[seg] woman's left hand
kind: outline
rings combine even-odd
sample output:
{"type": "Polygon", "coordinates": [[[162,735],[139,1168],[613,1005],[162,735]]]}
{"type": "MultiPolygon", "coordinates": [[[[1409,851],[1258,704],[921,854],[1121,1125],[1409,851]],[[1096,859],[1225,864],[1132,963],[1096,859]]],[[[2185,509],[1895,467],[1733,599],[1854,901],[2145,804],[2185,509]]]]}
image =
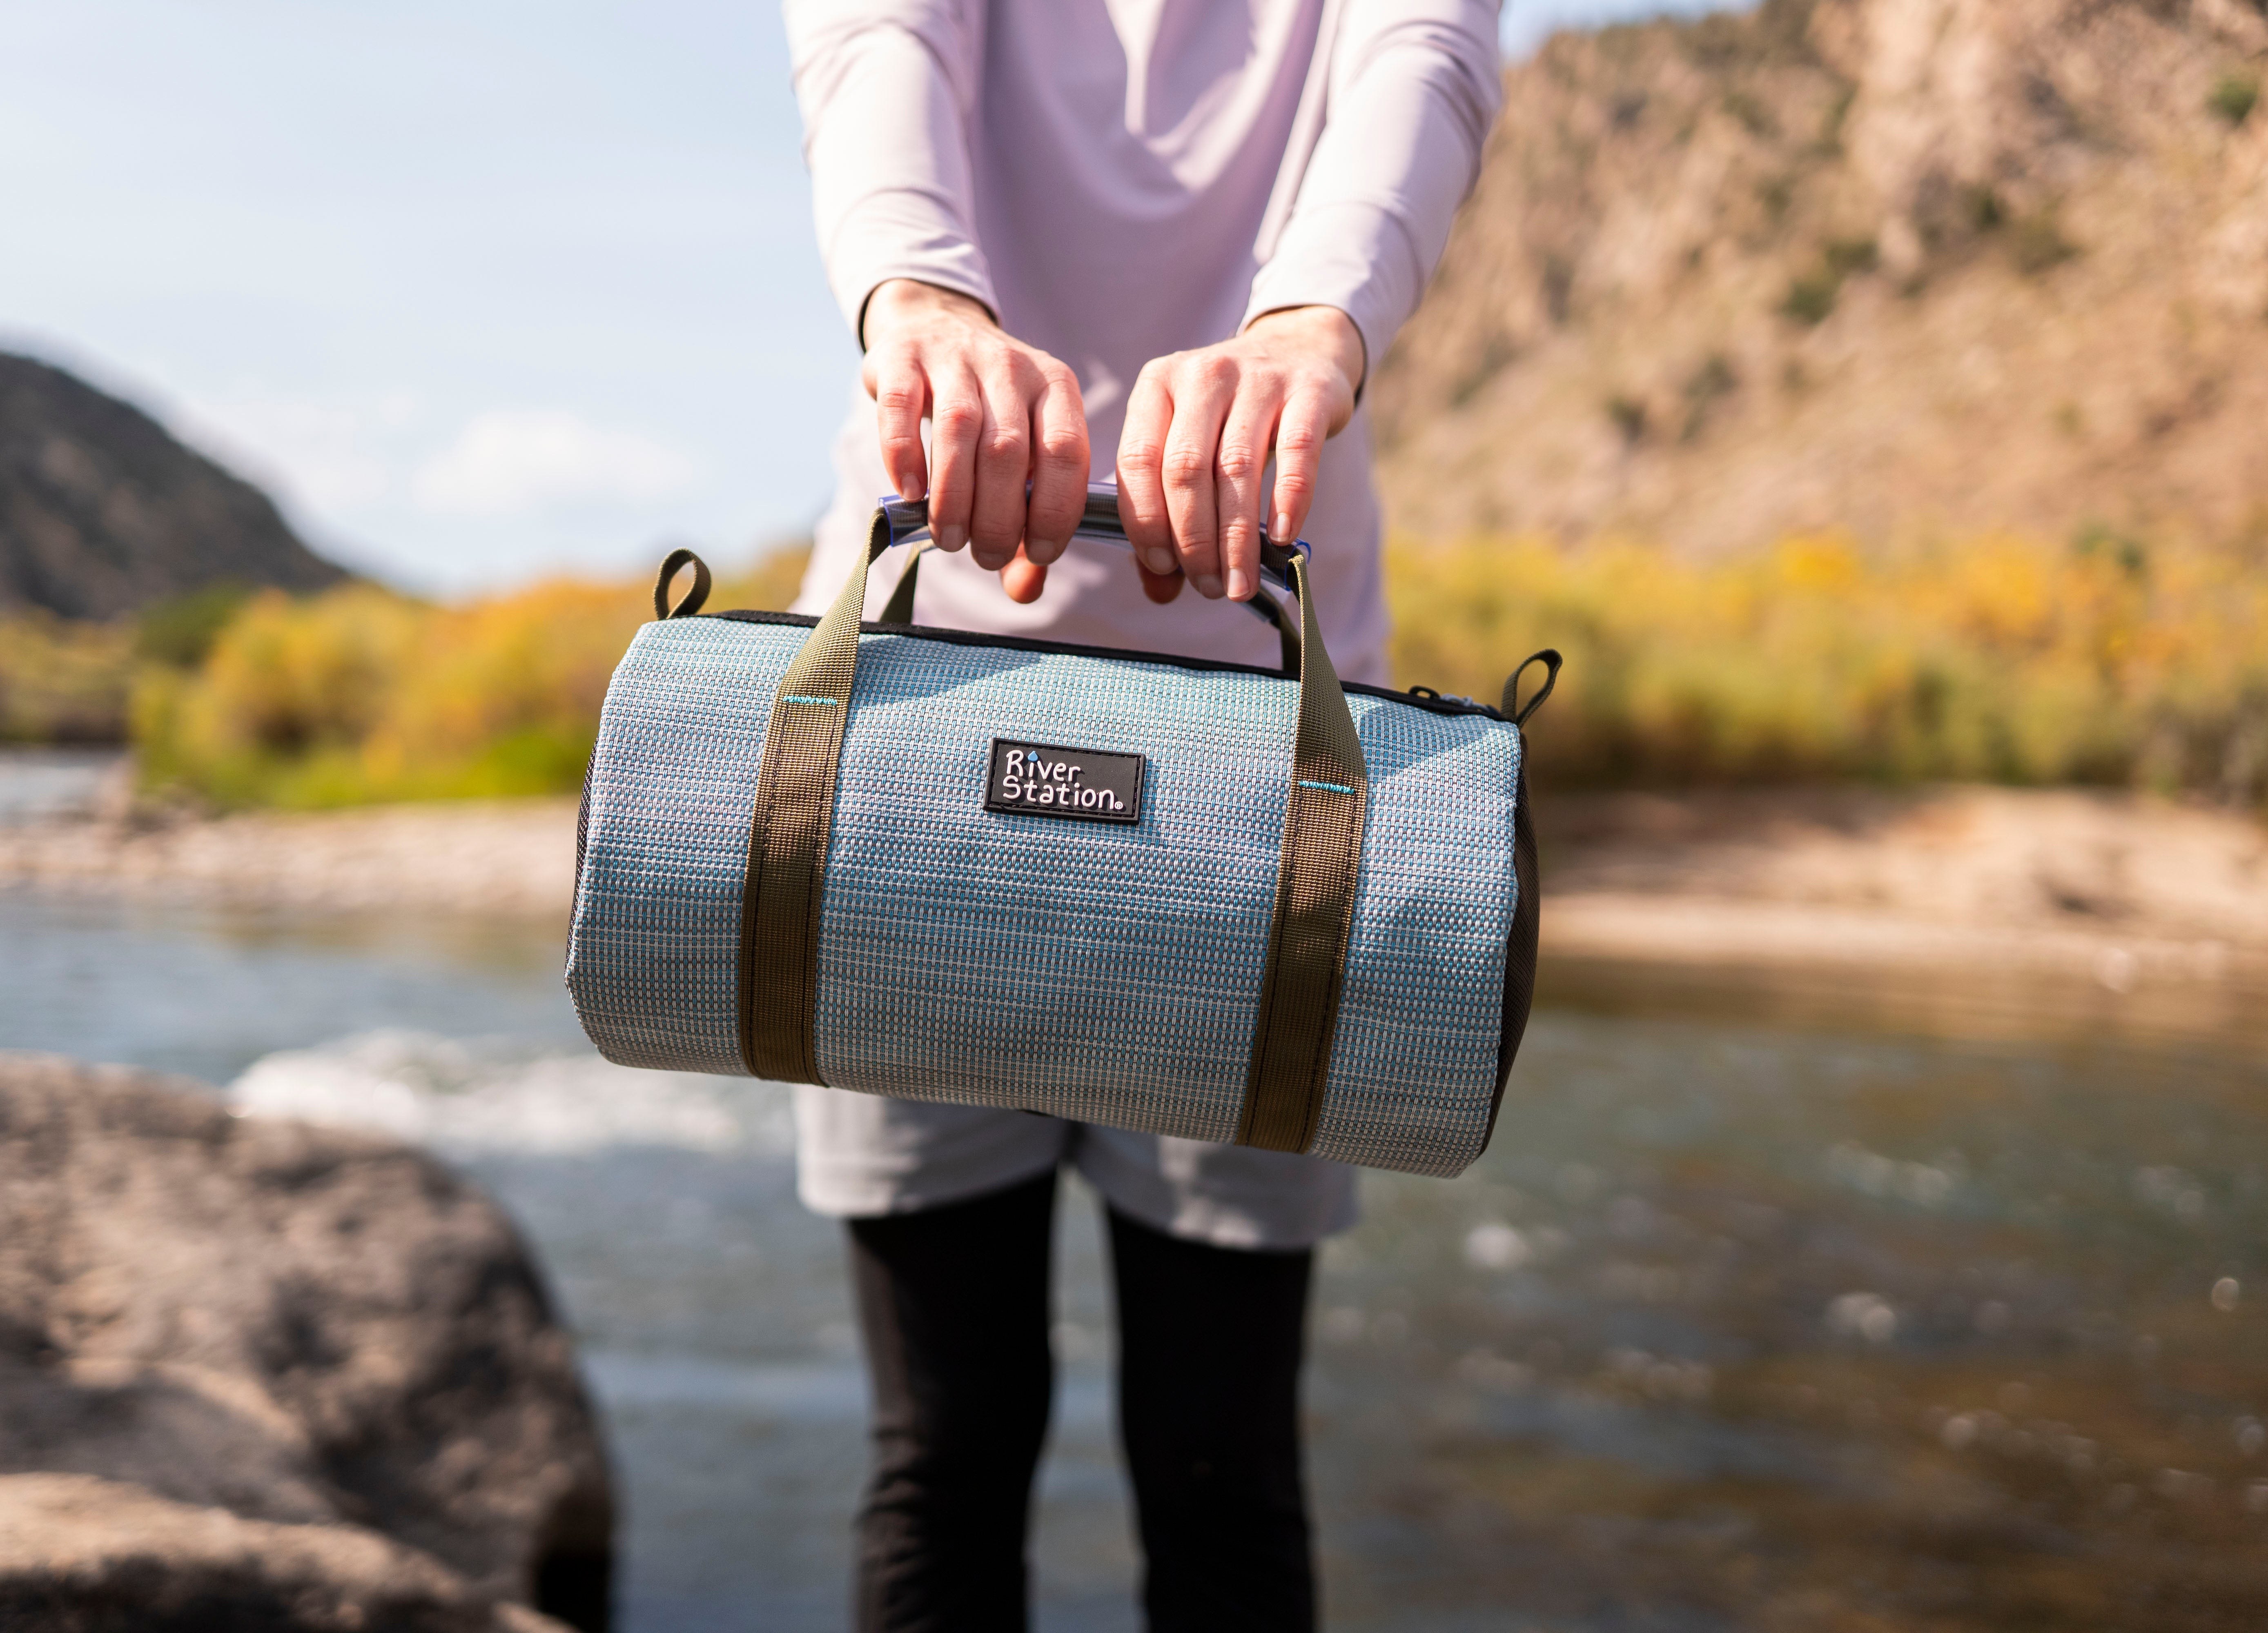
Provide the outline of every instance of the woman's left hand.
{"type": "Polygon", "coordinates": [[[1336,307],[1317,305],[1266,313],[1233,340],[1154,360],[1143,369],[1129,400],[1117,461],[1121,514],[1152,600],[1171,600],[1184,577],[1206,597],[1246,600],[1258,586],[1258,549],[1265,520],[1268,537],[1286,541],[1298,538],[1313,501],[1322,444],[1349,423],[1366,365],[1364,342],[1351,318],[1336,307]],[[1271,453],[1276,465],[1271,493],[1263,491],[1263,475],[1271,453]]]}

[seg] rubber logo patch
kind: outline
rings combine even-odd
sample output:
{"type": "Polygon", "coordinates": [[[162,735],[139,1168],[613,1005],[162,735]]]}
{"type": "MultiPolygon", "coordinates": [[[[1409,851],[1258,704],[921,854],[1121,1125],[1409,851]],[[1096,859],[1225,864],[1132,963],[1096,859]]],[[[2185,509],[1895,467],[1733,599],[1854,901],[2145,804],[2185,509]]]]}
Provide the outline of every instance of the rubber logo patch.
{"type": "Polygon", "coordinates": [[[989,810],[1089,821],[1130,824],[1140,820],[1145,766],[1144,756],[994,739],[983,805],[989,810]]]}

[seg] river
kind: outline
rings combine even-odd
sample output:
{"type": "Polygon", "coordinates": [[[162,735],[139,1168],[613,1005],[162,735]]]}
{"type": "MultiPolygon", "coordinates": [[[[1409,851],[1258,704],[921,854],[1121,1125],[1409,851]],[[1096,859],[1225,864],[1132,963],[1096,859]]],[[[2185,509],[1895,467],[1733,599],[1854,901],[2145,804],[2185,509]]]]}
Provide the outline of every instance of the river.
{"type": "MultiPolygon", "coordinates": [[[[1365,1222],[1322,1254],[1307,1401],[1329,1625],[1409,1633],[1655,1629],[2256,1629],[2268,1623],[2268,1073],[2254,1035],[2132,1036],[2053,1012],[2028,1030],[1999,1003],[1978,1026],[1946,1024],[1960,1005],[1684,977],[1670,988],[1595,967],[1562,975],[1530,1028],[1492,1151],[1458,1182],[1366,1175],[1365,1222]]],[[[554,931],[241,912],[0,894],[0,1043],[185,1072],[251,1107],[384,1128],[429,1142],[494,1188],[530,1233],[582,1346],[628,1498],[622,1607],[628,1633],[839,1629],[865,1406],[836,1230],[795,1204],[784,1092],[770,1085],[612,1069],[583,1045],[559,982],[554,931]]],[[[1040,1629],[1131,1630],[1133,1559],[1111,1442],[1108,1299],[1090,1194],[1070,1186],[1062,1203],[1057,1345],[1064,1365],[1035,1543],[1040,1629]]]]}

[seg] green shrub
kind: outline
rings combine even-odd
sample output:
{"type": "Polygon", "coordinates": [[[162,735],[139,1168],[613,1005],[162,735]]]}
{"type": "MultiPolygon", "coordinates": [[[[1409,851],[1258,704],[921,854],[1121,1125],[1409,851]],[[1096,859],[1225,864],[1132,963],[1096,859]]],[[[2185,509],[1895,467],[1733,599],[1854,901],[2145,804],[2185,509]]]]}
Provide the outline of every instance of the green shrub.
{"type": "Polygon", "coordinates": [[[236,581],[224,581],[144,609],[136,619],[135,654],[139,659],[191,668],[203,660],[220,632],[253,593],[253,587],[236,581]]]}
{"type": "Polygon", "coordinates": [[[1793,279],[1779,307],[1784,315],[1809,327],[1823,322],[1833,312],[1840,291],[1841,276],[1832,269],[1824,266],[1793,279]]]}
{"type": "Polygon", "coordinates": [[[1875,271],[1880,259],[1878,242],[1874,237],[1867,236],[1831,239],[1825,247],[1822,259],[1826,268],[1839,278],[1875,271]]]}
{"type": "Polygon", "coordinates": [[[2207,98],[2207,109],[2233,127],[2242,125],[2250,117],[2259,99],[2259,81],[2255,76],[2241,73],[2228,73],[2219,78],[2207,98]]]}
{"type": "Polygon", "coordinates": [[[2030,214],[2014,222],[2008,241],[2009,254],[2017,270],[2027,276],[2037,276],[2080,255],[2080,247],[2064,234],[2057,213],[2051,208],[2030,214]]]}

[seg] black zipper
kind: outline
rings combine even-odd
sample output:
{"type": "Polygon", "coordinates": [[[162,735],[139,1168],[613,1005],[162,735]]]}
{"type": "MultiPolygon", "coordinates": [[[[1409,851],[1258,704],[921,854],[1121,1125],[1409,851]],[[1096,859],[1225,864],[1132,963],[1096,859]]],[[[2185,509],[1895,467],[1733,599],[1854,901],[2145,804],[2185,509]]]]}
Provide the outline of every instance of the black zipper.
{"type": "MultiPolygon", "coordinates": [[[[1127,649],[1117,649],[924,626],[863,622],[861,633],[887,634],[959,645],[1035,653],[1155,664],[1196,671],[1248,674],[1297,684],[1278,667],[1127,649]]],[[[1406,691],[1355,682],[1341,682],[1344,691],[1418,708],[1431,713],[1448,716],[1477,715],[1500,721],[1505,718],[1497,708],[1468,698],[1443,696],[1425,687],[1406,691]]],[[[802,628],[814,628],[819,619],[811,615],[746,610],[731,610],[696,615],[732,622],[802,628]]]]}

